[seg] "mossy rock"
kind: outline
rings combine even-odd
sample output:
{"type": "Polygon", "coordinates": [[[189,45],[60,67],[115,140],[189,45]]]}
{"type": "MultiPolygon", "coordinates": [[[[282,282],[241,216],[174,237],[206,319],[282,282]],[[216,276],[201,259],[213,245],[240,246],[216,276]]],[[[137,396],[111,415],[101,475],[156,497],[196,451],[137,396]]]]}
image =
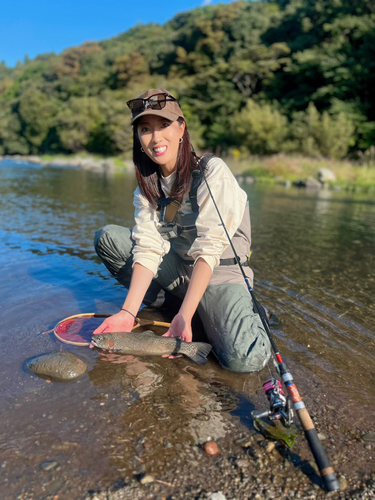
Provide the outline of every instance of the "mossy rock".
{"type": "Polygon", "coordinates": [[[84,374],[87,370],[87,364],[80,357],[68,352],[56,352],[54,353],[48,353],[37,356],[27,361],[27,366],[33,373],[42,378],[60,382],[66,382],[74,380],[84,374]]]}

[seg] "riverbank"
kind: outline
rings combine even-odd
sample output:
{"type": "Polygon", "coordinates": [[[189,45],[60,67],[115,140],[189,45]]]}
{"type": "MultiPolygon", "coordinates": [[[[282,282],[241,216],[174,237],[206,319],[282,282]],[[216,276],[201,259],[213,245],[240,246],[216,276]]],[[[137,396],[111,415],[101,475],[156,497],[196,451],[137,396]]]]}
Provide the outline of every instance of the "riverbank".
{"type": "Polygon", "coordinates": [[[0,161],[12,161],[24,164],[31,164],[44,166],[65,167],[77,168],[101,172],[119,170],[124,170],[130,173],[134,171],[134,166],[132,160],[126,160],[116,157],[111,157],[107,158],[95,155],[95,156],[79,154],[81,155],[25,155],[8,155],[0,156],[0,161]]]}
{"type": "MultiPolygon", "coordinates": [[[[290,156],[281,154],[264,157],[254,156],[242,159],[235,156],[223,157],[240,182],[251,184],[256,182],[271,184],[282,184],[287,187],[293,185],[318,189],[324,187],[337,190],[358,191],[375,191],[375,165],[369,161],[363,164],[346,161],[310,158],[302,156],[290,156]]],[[[101,172],[105,171],[124,170],[131,173],[135,170],[131,158],[112,157],[106,158],[95,155],[81,154],[79,155],[32,155],[28,156],[16,155],[0,156],[0,161],[5,160],[18,161],[46,166],[69,166],[73,168],[79,168],[101,172]]]]}
{"type": "MultiPolygon", "coordinates": [[[[352,191],[366,191],[375,190],[375,165],[370,163],[364,164],[355,163],[343,160],[318,159],[301,156],[290,156],[283,154],[278,154],[266,157],[258,157],[254,156],[250,158],[242,159],[227,158],[226,161],[234,173],[243,177],[255,178],[257,182],[273,184],[281,183],[286,185],[293,184],[302,187],[303,182],[308,179],[318,181],[321,177],[320,188],[323,184],[327,187],[352,191]],[[318,173],[321,172],[323,177],[318,173]]],[[[315,187],[320,187],[317,183],[315,187]]]]}

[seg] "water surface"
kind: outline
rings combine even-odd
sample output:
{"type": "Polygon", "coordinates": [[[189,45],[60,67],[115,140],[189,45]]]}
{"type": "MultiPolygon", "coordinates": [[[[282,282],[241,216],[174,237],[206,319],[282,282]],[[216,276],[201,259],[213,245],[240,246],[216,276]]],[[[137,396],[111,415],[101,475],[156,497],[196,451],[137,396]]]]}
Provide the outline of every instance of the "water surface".
{"type": "MultiPolygon", "coordinates": [[[[14,162],[0,162],[0,301],[1,305],[0,398],[1,402],[0,459],[2,473],[0,487],[7,500],[26,493],[35,498],[58,494],[60,498],[83,498],[88,490],[96,490],[143,470],[159,471],[161,457],[165,460],[180,448],[166,446],[166,439],[177,445],[200,443],[209,437],[223,439],[233,416],[238,425],[251,425],[249,414],[253,404],[267,404],[259,390],[265,375],[238,376],[222,371],[212,359],[203,370],[185,360],[136,359],[126,363],[112,362],[92,350],[61,344],[50,334],[40,335],[65,317],[82,312],[115,313],[124,301],[124,289],[112,280],[95,255],[92,242],[96,230],[108,223],[133,226],[132,194],[135,187],[134,176],[122,172],[102,174],[67,168],[46,168],[14,162]],[[68,349],[88,362],[89,372],[78,381],[65,384],[49,383],[32,375],[25,367],[25,361],[35,354],[68,349]],[[59,473],[42,470],[41,463],[56,460],[59,473]],[[209,420],[197,417],[210,414],[209,420]],[[144,447],[145,438],[152,444],[144,447]]],[[[273,330],[279,348],[294,373],[298,386],[314,414],[322,402],[335,410],[336,440],[348,430],[359,431],[372,430],[372,417],[375,405],[375,304],[375,203],[369,196],[324,190],[313,191],[246,185],[250,201],[253,239],[251,263],[255,273],[255,289],[259,297],[279,318],[281,324],[273,330]]],[[[357,471],[367,470],[365,461],[357,459],[357,471]]]]}

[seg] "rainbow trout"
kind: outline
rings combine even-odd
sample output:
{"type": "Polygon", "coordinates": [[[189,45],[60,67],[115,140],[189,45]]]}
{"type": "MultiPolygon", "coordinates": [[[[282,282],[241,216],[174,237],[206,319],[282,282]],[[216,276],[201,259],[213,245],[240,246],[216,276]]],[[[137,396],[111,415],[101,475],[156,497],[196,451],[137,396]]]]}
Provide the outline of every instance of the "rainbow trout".
{"type": "Polygon", "coordinates": [[[142,356],[147,355],[172,355],[183,354],[200,365],[207,364],[207,356],[212,348],[210,344],[202,342],[187,342],[183,341],[179,338],[158,336],[153,331],[146,331],[141,333],[117,332],[113,333],[93,335],[91,342],[92,345],[98,348],[121,354],[129,354],[142,356]]]}

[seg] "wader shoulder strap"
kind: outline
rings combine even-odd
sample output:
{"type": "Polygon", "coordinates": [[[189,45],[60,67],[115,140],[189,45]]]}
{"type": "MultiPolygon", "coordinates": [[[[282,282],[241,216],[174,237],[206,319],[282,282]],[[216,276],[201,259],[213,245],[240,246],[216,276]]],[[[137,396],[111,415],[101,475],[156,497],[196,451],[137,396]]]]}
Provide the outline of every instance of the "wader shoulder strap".
{"type": "MultiPolygon", "coordinates": [[[[158,176],[158,186],[161,197],[159,199],[155,199],[155,201],[160,207],[160,222],[172,223],[174,220],[181,204],[182,203],[172,198],[166,198],[162,189],[161,185],[160,176],[158,176]]],[[[172,190],[173,192],[173,187],[172,190]]]]}
{"type": "MultiPolygon", "coordinates": [[[[202,173],[200,169],[192,171],[192,182],[191,189],[189,193],[189,197],[193,213],[199,212],[199,207],[197,201],[197,192],[202,180],[202,173]]],[[[208,163],[211,158],[216,156],[213,154],[206,154],[199,159],[197,163],[201,166],[204,171],[208,163]]]]}
{"type": "Polygon", "coordinates": [[[163,197],[156,201],[160,207],[160,215],[159,219],[161,223],[165,222],[170,223],[174,222],[176,215],[181,204],[182,203],[171,198],[167,198],[163,197]]]}
{"type": "Polygon", "coordinates": [[[192,173],[192,182],[191,189],[189,193],[189,197],[191,205],[192,211],[195,213],[199,211],[199,208],[197,202],[197,191],[200,184],[202,180],[202,175],[200,170],[194,170],[192,173]]]}

